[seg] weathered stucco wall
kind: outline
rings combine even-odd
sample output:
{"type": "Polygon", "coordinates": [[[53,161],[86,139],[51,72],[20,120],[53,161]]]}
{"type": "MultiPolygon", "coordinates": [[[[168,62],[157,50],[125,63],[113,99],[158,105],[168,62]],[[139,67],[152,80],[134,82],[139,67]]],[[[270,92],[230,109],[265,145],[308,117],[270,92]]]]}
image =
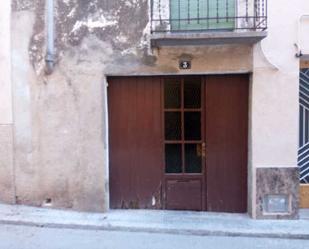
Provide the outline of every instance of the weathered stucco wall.
{"type": "MultiPolygon", "coordinates": [[[[68,60],[64,57],[53,74],[47,78],[44,73],[44,40],[44,32],[39,24],[41,14],[40,7],[42,2],[33,7],[29,7],[14,9],[12,20],[12,37],[14,101],[15,131],[15,160],[16,182],[16,202],[31,205],[51,205],[55,207],[70,208],[81,210],[102,211],[105,207],[105,201],[104,162],[106,155],[103,132],[103,77],[99,60],[95,54],[83,55],[83,49],[69,51],[70,56],[75,59],[68,60]]],[[[98,46],[93,51],[99,54],[105,46],[98,46]]]]}
{"type": "Polygon", "coordinates": [[[10,1],[6,1],[1,5],[0,12],[0,67],[1,71],[0,84],[0,151],[0,202],[5,202],[14,203],[14,188],[13,165],[13,129],[12,125],[13,121],[12,106],[12,97],[11,74],[10,33],[10,20],[11,10],[10,1]]]}
{"type": "MultiPolygon", "coordinates": [[[[230,45],[150,49],[148,0],[101,0],[55,0],[56,34],[56,65],[54,73],[50,75],[45,75],[45,0],[14,0],[12,4],[12,77],[14,101],[14,133],[16,193],[16,202],[31,205],[43,205],[46,201],[56,207],[93,211],[101,211],[108,208],[108,143],[106,103],[106,75],[202,74],[252,72],[250,114],[249,210],[254,216],[256,209],[256,168],[296,167],[298,125],[298,60],[294,56],[296,52],[294,44],[297,40],[297,23],[299,16],[305,13],[306,0],[289,1],[285,0],[280,2],[280,12],[275,1],[269,1],[269,35],[264,41],[253,48],[248,45],[230,45]],[[179,71],[178,62],[180,57],[192,58],[192,70],[179,71]],[[283,14],[290,17],[282,19],[283,14]]],[[[7,137],[8,131],[0,132],[0,139],[13,139],[7,137]]],[[[9,162],[4,174],[10,175],[12,166],[9,162]]],[[[11,145],[0,152],[9,155],[11,145]]],[[[6,111],[10,109],[10,100],[8,98],[6,111]]],[[[12,122],[8,113],[7,120],[12,122]]]]}
{"type": "Polygon", "coordinates": [[[13,4],[12,25],[13,79],[14,91],[15,141],[16,195],[17,203],[33,205],[43,205],[52,200],[52,207],[71,208],[79,210],[100,211],[108,208],[108,176],[107,143],[106,82],[106,75],[134,75],[169,74],[181,73],[177,61],[183,56],[192,58],[192,69],[184,73],[207,73],[250,72],[252,68],[252,47],[245,45],[173,48],[151,50],[149,39],[148,1],[144,0],[111,1],[77,0],[56,1],[56,65],[54,73],[48,76],[44,74],[45,58],[45,32],[44,1],[40,0],[35,1],[15,0],[13,4]]]}

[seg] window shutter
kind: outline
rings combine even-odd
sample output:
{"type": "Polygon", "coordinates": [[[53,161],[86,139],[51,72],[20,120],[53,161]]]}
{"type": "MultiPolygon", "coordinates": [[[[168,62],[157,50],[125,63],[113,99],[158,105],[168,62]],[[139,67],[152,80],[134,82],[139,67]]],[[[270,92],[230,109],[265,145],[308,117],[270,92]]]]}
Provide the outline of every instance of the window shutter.
{"type": "Polygon", "coordinates": [[[229,30],[235,28],[235,0],[171,0],[171,26],[173,31],[182,30],[218,30],[216,29],[229,30]]]}

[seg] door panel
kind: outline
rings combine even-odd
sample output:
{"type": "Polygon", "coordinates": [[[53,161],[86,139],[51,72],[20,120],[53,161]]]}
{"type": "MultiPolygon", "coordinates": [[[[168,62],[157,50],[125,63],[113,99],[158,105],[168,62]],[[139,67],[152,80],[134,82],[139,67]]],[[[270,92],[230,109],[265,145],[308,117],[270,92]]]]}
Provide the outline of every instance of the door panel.
{"type": "Polygon", "coordinates": [[[162,183],[162,165],[163,155],[161,129],[162,125],[161,116],[161,89],[160,78],[156,77],[121,77],[117,78],[109,78],[109,85],[108,90],[109,98],[110,148],[110,194],[111,208],[161,208],[162,183]]]}
{"type": "Polygon", "coordinates": [[[172,180],[167,180],[167,201],[166,208],[174,210],[195,210],[199,211],[202,210],[202,181],[199,179],[182,179],[174,180],[170,179],[172,180]]]}
{"type": "Polygon", "coordinates": [[[211,211],[226,212],[247,212],[247,167],[248,113],[248,84],[249,80],[247,75],[232,75],[230,76],[210,76],[206,78],[206,163],[207,201],[207,210],[211,211]]]}

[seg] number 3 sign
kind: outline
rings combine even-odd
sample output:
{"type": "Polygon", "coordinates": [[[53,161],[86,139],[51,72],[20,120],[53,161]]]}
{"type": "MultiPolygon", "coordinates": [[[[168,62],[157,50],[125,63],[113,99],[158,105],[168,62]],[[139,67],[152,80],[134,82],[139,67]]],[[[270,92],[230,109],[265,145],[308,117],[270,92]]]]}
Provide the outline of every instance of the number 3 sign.
{"type": "Polygon", "coordinates": [[[191,69],[191,62],[189,61],[180,61],[179,65],[180,69],[191,69]]]}

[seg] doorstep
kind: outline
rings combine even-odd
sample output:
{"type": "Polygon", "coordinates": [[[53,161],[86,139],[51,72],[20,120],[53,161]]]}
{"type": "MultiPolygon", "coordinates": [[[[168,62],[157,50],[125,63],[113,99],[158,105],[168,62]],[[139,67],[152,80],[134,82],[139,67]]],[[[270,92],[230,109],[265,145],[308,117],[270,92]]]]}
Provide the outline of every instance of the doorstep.
{"type": "Polygon", "coordinates": [[[119,231],[140,232],[159,233],[180,234],[206,236],[208,235],[217,236],[236,236],[249,237],[272,238],[309,239],[309,210],[301,210],[301,220],[254,220],[245,214],[235,214],[217,213],[199,212],[177,211],[147,210],[113,210],[106,213],[88,213],[40,208],[36,208],[24,206],[0,205],[0,223],[6,224],[22,225],[55,228],[63,228],[78,229],[119,231]]]}

